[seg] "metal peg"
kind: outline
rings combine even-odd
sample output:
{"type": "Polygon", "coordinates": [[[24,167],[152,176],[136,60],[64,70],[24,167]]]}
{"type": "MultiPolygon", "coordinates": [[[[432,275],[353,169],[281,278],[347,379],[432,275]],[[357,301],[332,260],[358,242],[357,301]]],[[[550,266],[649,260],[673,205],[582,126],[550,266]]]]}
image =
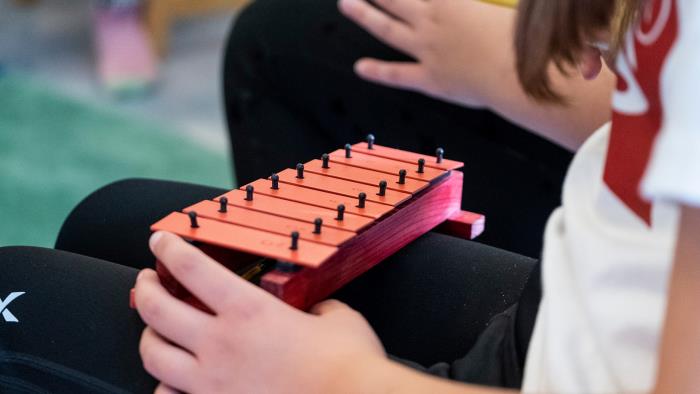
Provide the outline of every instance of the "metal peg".
{"type": "Polygon", "coordinates": [[[220,201],[220,205],[219,212],[222,213],[226,213],[227,211],[228,200],[227,197],[221,197],[219,203],[220,201]]]}
{"type": "Polygon", "coordinates": [[[337,215],[336,220],[340,221],[344,220],[345,205],[343,204],[339,204],[337,207],[337,215]]]}
{"type": "Polygon", "coordinates": [[[199,228],[198,222],[197,219],[197,213],[194,211],[190,211],[188,214],[190,221],[190,227],[193,228],[199,228]]]}
{"type": "Polygon", "coordinates": [[[398,184],[404,185],[406,182],[407,171],[405,169],[401,169],[399,172],[399,177],[398,184]]]}
{"type": "Polygon", "coordinates": [[[274,172],[271,176],[271,180],[272,184],[271,185],[271,189],[276,190],[280,189],[279,188],[279,175],[275,173],[274,172]]]}
{"type": "Polygon", "coordinates": [[[329,155],[326,153],[322,155],[322,168],[326,169],[330,168],[329,165],[329,155]]]}
{"type": "Polygon", "coordinates": [[[358,208],[365,208],[366,198],[366,193],[362,192],[360,192],[358,196],[358,200],[359,200],[357,207],[358,208]]]}
{"type": "Polygon", "coordinates": [[[350,144],[346,144],[344,148],[345,150],[345,158],[352,158],[351,151],[352,153],[352,147],[350,144]]]}
{"type": "Polygon", "coordinates": [[[314,229],[313,234],[321,234],[321,231],[323,222],[322,218],[316,218],[314,221],[314,229]]]}
{"type": "Polygon", "coordinates": [[[385,196],[386,194],[387,187],[387,183],[385,180],[381,180],[379,184],[379,192],[376,194],[379,196],[385,196]]]}
{"type": "Polygon", "coordinates": [[[374,149],[375,136],[372,134],[368,134],[367,137],[367,149],[370,150],[374,149]]]}
{"type": "Polygon", "coordinates": [[[425,159],[422,158],[418,160],[418,166],[417,173],[424,173],[425,163],[425,159]]]}
{"type": "Polygon", "coordinates": [[[246,195],[245,200],[248,201],[253,201],[254,189],[255,188],[251,185],[247,185],[249,186],[246,186],[246,195]]]}
{"type": "Polygon", "coordinates": [[[298,250],[299,235],[300,235],[298,231],[293,231],[291,234],[291,244],[290,249],[293,250],[298,250]]]}
{"type": "Polygon", "coordinates": [[[436,155],[437,159],[436,161],[438,164],[442,162],[444,158],[444,149],[442,148],[437,148],[436,151],[436,155]]]}
{"type": "Polygon", "coordinates": [[[304,179],[304,166],[302,163],[298,163],[296,166],[297,174],[296,178],[299,179],[304,179]]]}

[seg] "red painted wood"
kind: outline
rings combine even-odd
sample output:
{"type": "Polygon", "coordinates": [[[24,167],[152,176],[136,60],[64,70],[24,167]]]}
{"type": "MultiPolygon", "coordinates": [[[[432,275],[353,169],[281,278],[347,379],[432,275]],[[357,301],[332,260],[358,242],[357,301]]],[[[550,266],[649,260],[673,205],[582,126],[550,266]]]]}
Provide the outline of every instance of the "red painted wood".
{"type": "MultiPolygon", "coordinates": [[[[270,189],[271,181],[261,179],[249,184],[253,186],[255,190],[255,194],[262,194],[283,199],[335,210],[339,204],[344,204],[346,209],[345,212],[363,216],[372,219],[378,219],[391,211],[393,207],[388,205],[367,201],[364,208],[357,208],[358,200],[356,197],[350,197],[321,191],[290,184],[280,183],[278,190],[270,189]]],[[[245,189],[245,185],[241,189],[245,189]]]]}
{"type": "Polygon", "coordinates": [[[229,206],[226,213],[219,212],[220,204],[213,201],[205,200],[184,209],[183,212],[187,213],[191,211],[195,211],[200,216],[225,222],[275,233],[285,236],[289,236],[294,231],[299,231],[301,239],[329,245],[333,246],[337,246],[347,241],[355,235],[355,233],[326,226],[322,226],[322,230],[320,234],[314,234],[314,225],[311,223],[287,218],[234,206],[229,206]]]}
{"type": "Polygon", "coordinates": [[[178,235],[186,239],[197,241],[224,248],[237,250],[265,257],[293,263],[308,267],[318,267],[339,250],[335,247],[302,240],[299,240],[298,250],[290,250],[291,240],[289,236],[284,236],[264,231],[204,218],[198,218],[199,228],[190,228],[190,220],[187,214],[174,212],[151,226],[151,231],[167,231],[178,235]]]}
{"type": "Polygon", "coordinates": [[[367,148],[367,143],[358,143],[352,146],[353,151],[390,159],[407,162],[412,164],[417,162],[420,158],[426,159],[426,166],[446,170],[455,170],[463,167],[464,163],[447,159],[443,159],[441,163],[437,163],[437,157],[433,156],[410,152],[374,144],[371,150],[367,148]]]}
{"type": "MultiPolygon", "coordinates": [[[[257,193],[252,201],[245,201],[246,192],[236,189],[222,195],[227,197],[229,205],[241,207],[271,214],[283,217],[305,221],[311,223],[318,217],[322,218],[325,226],[356,232],[371,224],[373,220],[367,217],[346,213],[345,220],[341,221],[334,220],[337,216],[335,210],[277,198],[257,193]]],[[[218,196],[215,201],[219,200],[218,196]]]]}
{"type": "Polygon", "coordinates": [[[263,276],[261,286],[286,302],[301,309],[307,309],[367,270],[394,253],[426,232],[432,229],[459,211],[461,201],[463,174],[459,172],[452,172],[448,177],[420,194],[409,204],[404,205],[382,220],[342,246],[337,253],[317,269],[307,269],[291,274],[274,271],[263,276]]]}
{"type": "Polygon", "coordinates": [[[329,176],[366,184],[372,186],[378,185],[380,181],[385,180],[388,182],[388,189],[414,194],[428,186],[429,182],[408,178],[403,185],[398,183],[399,178],[398,174],[389,174],[346,165],[337,162],[329,163],[329,168],[324,169],[321,160],[313,160],[305,163],[305,171],[329,176]]]}
{"type": "Polygon", "coordinates": [[[458,211],[435,229],[439,232],[461,238],[471,240],[482,234],[485,229],[485,216],[480,214],[466,211],[458,211]]]}
{"type": "Polygon", "coordinates": [[[304,179],[300,179],[296,177],[297,173],[296,170],[287,169],[278,174],[280,182],[332,193],[340,194],[352,198],[357,198],[360,192],[364,192],[367,197],[367,201],[375,202],[392,206],[396,206],[410,198],[411,194],[388,189],[388,180],[387,183],[387,189],[384,196],[380,196],[377,194],[379,190],[378,184],[373,186],[314,173],[305,171],[304,179]]]}
{"type": "Polygon", "coordinates": [[[352,158],[345,158],[345,150],[338,150],[329,154],[331,162],[339,163],[391,174],[398,174],[401,169],[406,169],[408,178],[416,179],[426,181],[433,181],[446,173],[445,171],[426,166],[423,173],[417,173],[418,164],[412,164],[384,158],[364,154],[357,152],[352,152],[352,158]]]}

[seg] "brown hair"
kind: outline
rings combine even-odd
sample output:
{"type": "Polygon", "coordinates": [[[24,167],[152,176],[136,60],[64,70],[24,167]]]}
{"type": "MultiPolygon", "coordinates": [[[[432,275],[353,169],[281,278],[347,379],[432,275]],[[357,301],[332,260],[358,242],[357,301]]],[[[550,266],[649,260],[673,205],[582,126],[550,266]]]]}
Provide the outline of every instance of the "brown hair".
{"type": "Polygon", "coordinates": [[[519,80],[525,91],[534,98],[543,101],[562,103],[566,100],[553,89],[548,73],[550,64],[554,64],[563,73],[567,75],[566,66],[575,66],[582,50],[590,43],[587,41],[601,32],[610,32],[612,39],[610,43],[611,52],[615,53],[620,46],[626,32],[634,21],[643,0],[520,0],[515,40],[516,64],[519,80]]]}

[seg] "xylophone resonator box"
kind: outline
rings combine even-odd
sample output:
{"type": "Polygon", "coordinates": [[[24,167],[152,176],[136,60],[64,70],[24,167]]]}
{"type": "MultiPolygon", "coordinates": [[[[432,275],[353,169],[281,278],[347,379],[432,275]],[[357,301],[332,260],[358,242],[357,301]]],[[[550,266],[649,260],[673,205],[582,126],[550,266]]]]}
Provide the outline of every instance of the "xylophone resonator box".
{"type": "MultiPolygon", "coordinates": [[[[302,309],[307,309],[425,233],[434,229],[471,240],[483,231],[485,219],[482,215],[460,210],[463,185],[462,163],[445,159],[442,149],[438,148],[434,157],[376,145],[372,136],[368,136],[368,142],[351,145],[272,175],[221,195],[174,212],[152,225],[152,231],[169,231],[192,242],[213,258],[231,270],[260,286],[289,304],[302,309]]],[[[205,308],[158,263],[157,270],[163,284],[171,293],[198,307],[205,308]]]]}

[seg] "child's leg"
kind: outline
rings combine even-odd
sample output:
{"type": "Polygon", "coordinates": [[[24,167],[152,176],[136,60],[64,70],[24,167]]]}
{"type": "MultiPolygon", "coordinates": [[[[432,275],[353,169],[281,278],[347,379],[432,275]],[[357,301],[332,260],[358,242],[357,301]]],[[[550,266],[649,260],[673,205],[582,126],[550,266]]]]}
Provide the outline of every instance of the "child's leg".
{"type": "MultiPolygon", "coordinates": [[[[535,261],[529,258],[479,244],[430,232],[362,276],[334,295],[360,311],[377,331],[389,353],[427,365],[440,361],[452,361],[467,353],[492,317],[518,301],[535,261]]],[[[152,258],[147,246],[150,224],[172,211],[181,209],[198,201],[221,194],[222,190],[201,186],[172,182],[148,180],[128,180],[109,185],[93,193],[77,207],[63,226],[57,245],[65,249],[140,267],[152,264],[152,258]]],[[[525,321],[515,334],[523,332],[519,353],[524,355],[533,319],[520,319],[525,321]]],[[[539,287],[535,286],[534,306],[525,317],[535,316],[539,287]]]]}
{"type": "Polygon", "coordinates": [[[535,260],[477,243],[429,232],[339,291],[335,296],[361,312],[370,322],[390,354],[427,366],[442,361],[451,362],[469,354],[468,359],[450,367],[445,364],[434,370],[448,377],[486,384],[518,386],[522,368],[540,298],[539,277],[535,260]],[[506,370],[501,376],[487,375],[498,367],[506,370]],[[498,317],[490,326],[490,320],[508,309],[507,314],[498,317]],[[480,335],[478,350],[474,353],[474,347],[480,335]],[[513,307],[519,300],[521,305],[513,307]]]}
{"type": "Polygon", "coordinates": [[[138,345],[143,326],[137,313],[128,306],[129,289],[133,286],[137,270],[97,259],[55,250],[29,247],[0,247],[0,296],[3,313],[0,317],[0,392],[123,393],[130,392],[139,393],[152,392],[156,382],[143,370],[138,351],[138,345]]]}
{"type": "Polygon", "coordinates": [[[57,238],[55,248],[138,268],[153,267],[154,259],[148,247],[148,240],[151,232],[149,226],[173,211],[178,211],[197,202],[223,194],[226,190],[206,186],[158,180],[138,179],[130,179],[116,182],[99,189],[84,199],[70,214],[64,223],[57,238]]]}
{"type": "Polygon", "coordinates": [[[446,151],[446,157],[466,162],[464,208],[487,214],[489,229],[479,241],[530,256],[539,256],[544,226],[549,213],[560,204],[561,184],[572,154],[485,111],[475,111],[431,99],[418,94],[387,88],[362,81],[353,74],[352,65],[361,55],[390,60],[411,60],[406,56],[385,46],[337,12],[337,2],[328,0],[283,1],[275,0],[257,0],[241,13],[235,23],[227,49],[224,70],[224,94],[238,180],[247,182],[283,168],[318,157],[323,153],[363,139],[368,132],[376,134],[378,144],[430,153],[440,144],[446,151]]]}

